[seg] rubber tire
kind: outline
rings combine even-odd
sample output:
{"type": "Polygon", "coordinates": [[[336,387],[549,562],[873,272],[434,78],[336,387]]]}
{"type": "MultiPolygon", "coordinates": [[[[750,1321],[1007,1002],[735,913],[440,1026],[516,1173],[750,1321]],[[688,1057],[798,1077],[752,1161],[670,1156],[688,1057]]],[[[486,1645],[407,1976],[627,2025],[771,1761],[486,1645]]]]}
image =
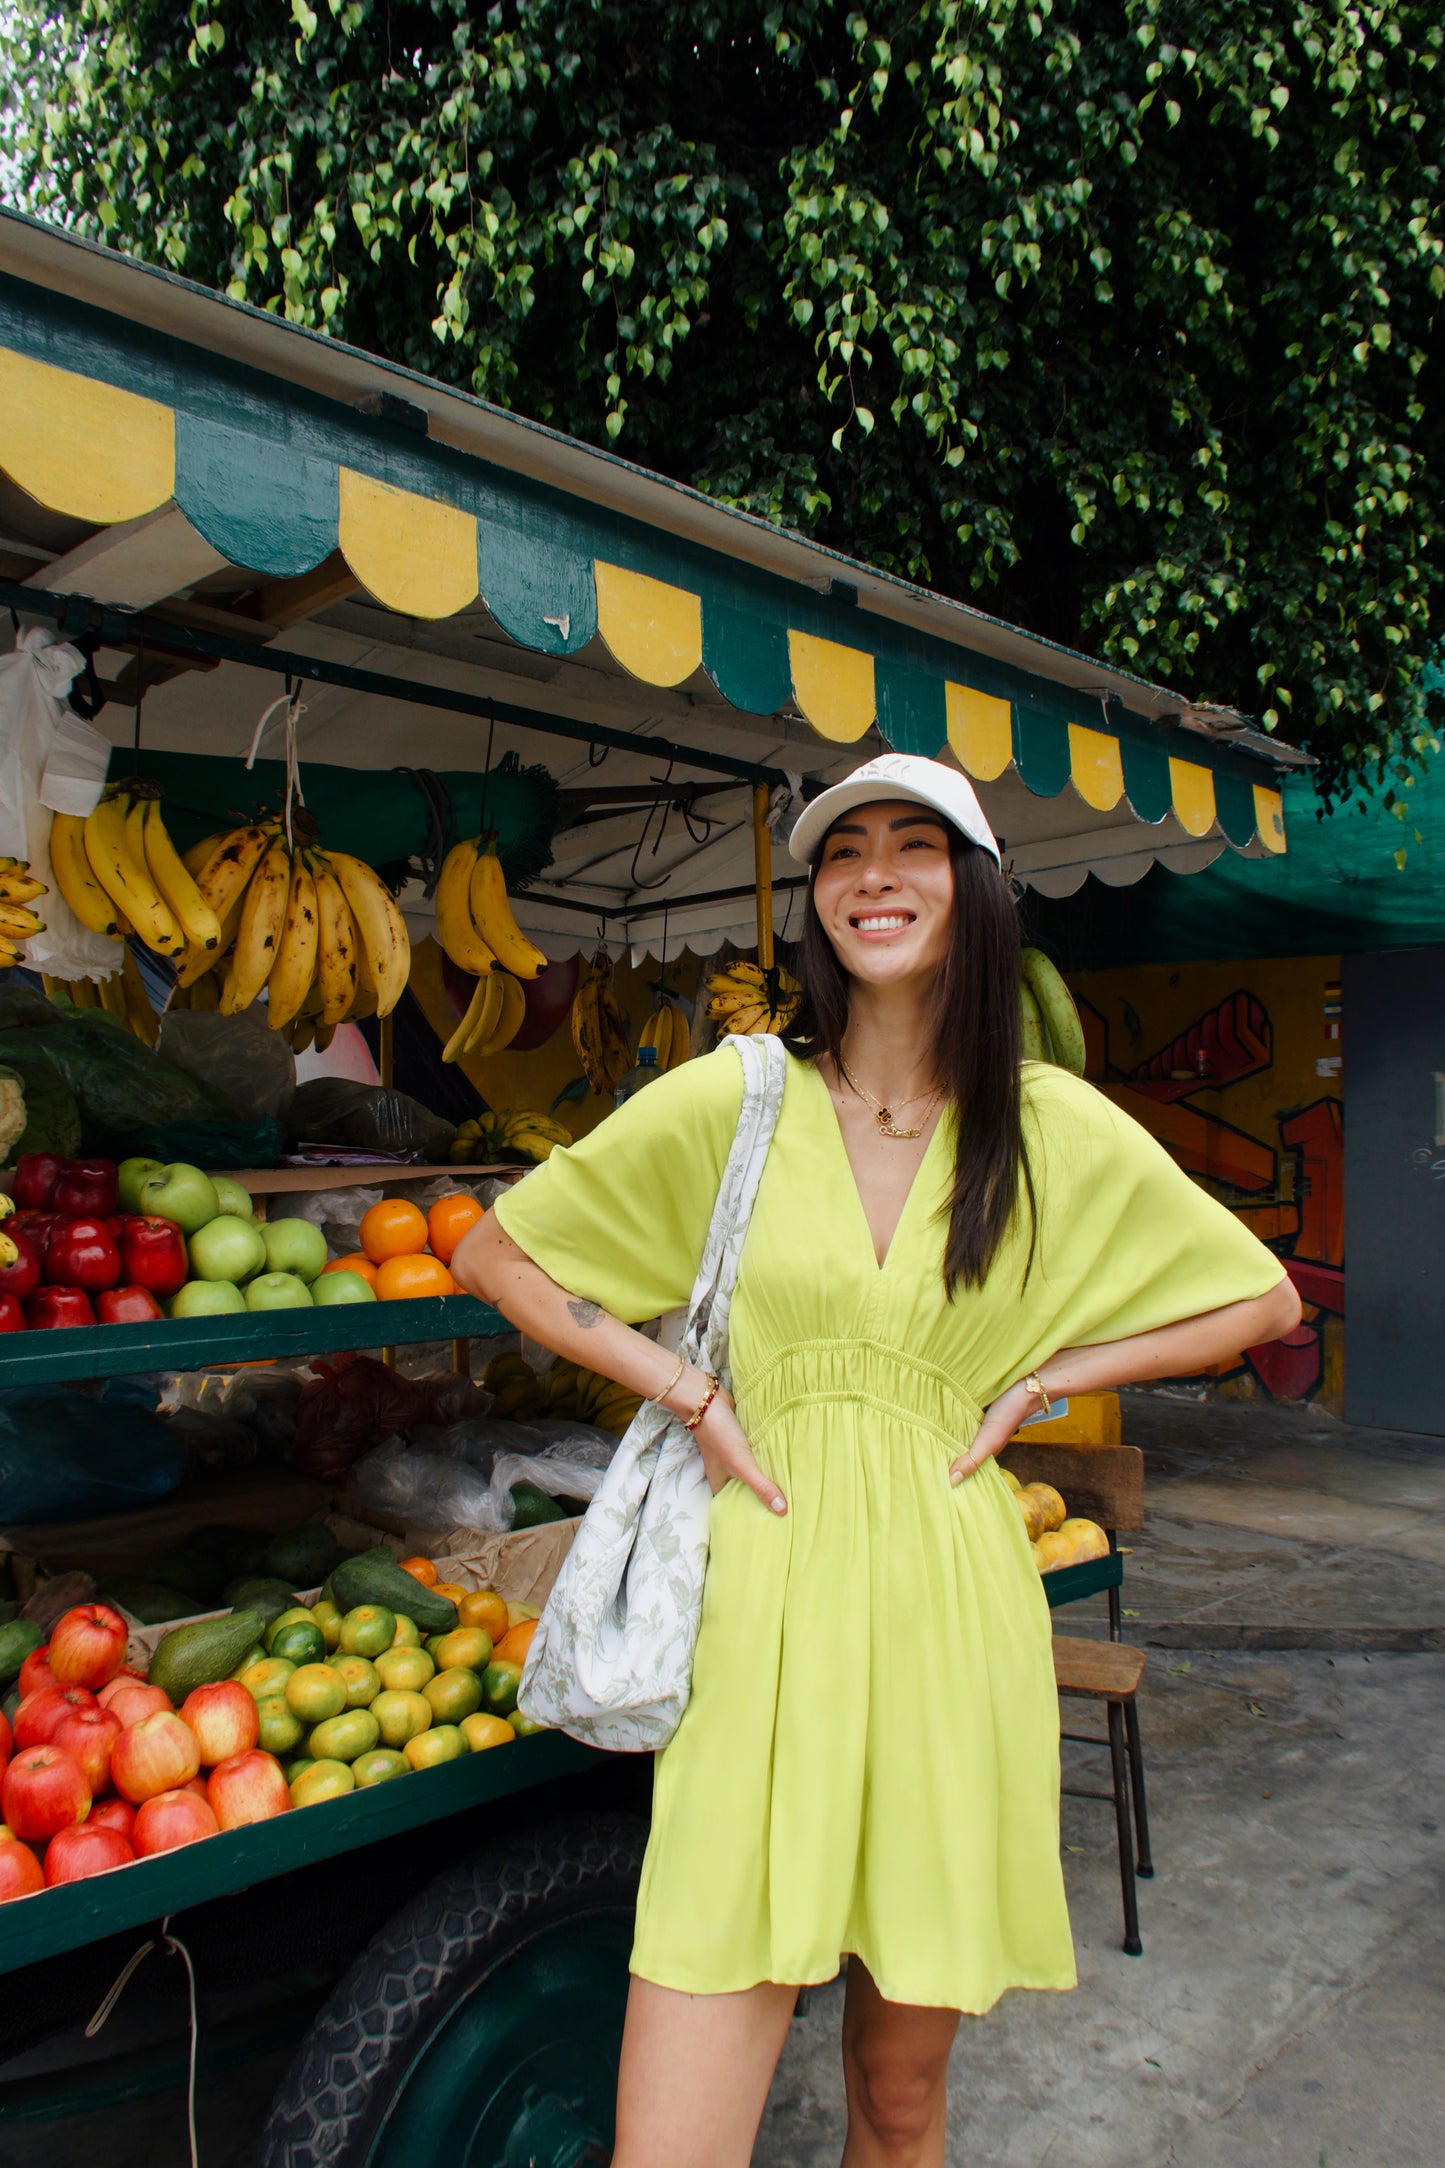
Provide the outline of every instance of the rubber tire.
{"type": "Polygon", "coordinates": [[[634,1905],[648,1830],[645,1820],[624,1814],[603,1812],[555,1819],[476,1854],[432,1883],[389,1921],[362,1953],[320,2012],[275,2097],[257,2155],[258,2168],[361,2168],[395,2090],[411,2062],[418,2042],[472,1981],[536,1931],[581,1910],[634,1905]]]}

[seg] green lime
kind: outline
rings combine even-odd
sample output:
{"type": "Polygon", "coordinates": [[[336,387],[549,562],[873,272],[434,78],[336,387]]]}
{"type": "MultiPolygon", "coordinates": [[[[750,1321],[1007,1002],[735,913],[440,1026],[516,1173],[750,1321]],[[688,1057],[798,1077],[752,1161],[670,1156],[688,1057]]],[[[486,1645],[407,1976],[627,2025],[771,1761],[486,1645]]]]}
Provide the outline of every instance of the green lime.
{"type": "Polygon", "coordinates": [[[522,1667],[512,1662],[500,1660],[487,1666],[482,1679],[482,1704],[488,1712],[508,1717],[515,1707],[522,1677],[522,1667]]]}
{"type": "Polygon", "coordinates": [[[310,1626],[315,1624],[312,1612],[305,1606],[295,1605],[280,1612],[266,1624],[264,1635],[267,1650],[274,1653],[275,1637],[288,1626],[299,1623],[310,1626]]]}
{"type": "Polygon", "coordinates": [[[272,1655],[300,1665],[308,1665],[322,1662],[327,1654],[325,1642],[321,1629],[308,1617],[305,1621],[293,1620],[272,1634],[269,1644],[272,1655]]]}

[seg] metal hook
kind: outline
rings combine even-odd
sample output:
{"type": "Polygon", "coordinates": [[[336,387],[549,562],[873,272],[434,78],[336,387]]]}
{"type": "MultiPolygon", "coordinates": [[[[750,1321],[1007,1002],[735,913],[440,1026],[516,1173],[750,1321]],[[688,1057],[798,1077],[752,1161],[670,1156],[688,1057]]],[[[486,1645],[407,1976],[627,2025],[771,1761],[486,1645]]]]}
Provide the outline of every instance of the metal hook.
{"type": "Polygon", "coordinates": [[[590,769],[596,769],[601,767],[612,750],[610,746],[603,745],[599,750],[595,743],[589,743],[587,750],[587,761],[590,769]]]}

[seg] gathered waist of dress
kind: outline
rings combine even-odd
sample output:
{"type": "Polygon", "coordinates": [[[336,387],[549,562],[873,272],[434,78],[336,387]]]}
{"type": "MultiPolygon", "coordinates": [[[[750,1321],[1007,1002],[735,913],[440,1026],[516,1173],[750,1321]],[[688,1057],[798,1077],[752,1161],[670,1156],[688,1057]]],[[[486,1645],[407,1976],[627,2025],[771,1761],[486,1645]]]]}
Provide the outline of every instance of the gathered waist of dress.
{"type": "Polygon", "coordinates": [[[776,1353],[735,1379],[738,1416],[749,1438],[759,1439],[774,1424],[795,1411],[834,1402],[869,1408],[931,1433],[950,1446],[972,1437],[982,1419],[982,1407],[947,1371],[888,1342],[853,1338],[799,1341],[776,1353]]]}

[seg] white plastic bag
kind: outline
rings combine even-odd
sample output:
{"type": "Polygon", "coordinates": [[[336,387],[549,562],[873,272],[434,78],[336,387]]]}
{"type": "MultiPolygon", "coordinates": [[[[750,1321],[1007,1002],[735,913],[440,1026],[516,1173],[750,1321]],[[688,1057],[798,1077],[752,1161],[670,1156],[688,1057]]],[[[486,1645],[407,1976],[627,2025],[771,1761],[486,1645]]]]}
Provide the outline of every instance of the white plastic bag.
{"type": "Polygon", "coordinates": [[[69,980],[110,978],[121,969],[122,943],[82,928],[57,890],[47,844],[53,811],[85,815],[98,803],[110,752],[109,742],[62,704],[84,660],[78,651],[41,628],[21,630],[15,651],[0,658],[0,854],[28,859],[33,876],[46,884],[50,892],[36,901],[46,930],[23,944],[23,961],[32,969],[69,980]]]}

